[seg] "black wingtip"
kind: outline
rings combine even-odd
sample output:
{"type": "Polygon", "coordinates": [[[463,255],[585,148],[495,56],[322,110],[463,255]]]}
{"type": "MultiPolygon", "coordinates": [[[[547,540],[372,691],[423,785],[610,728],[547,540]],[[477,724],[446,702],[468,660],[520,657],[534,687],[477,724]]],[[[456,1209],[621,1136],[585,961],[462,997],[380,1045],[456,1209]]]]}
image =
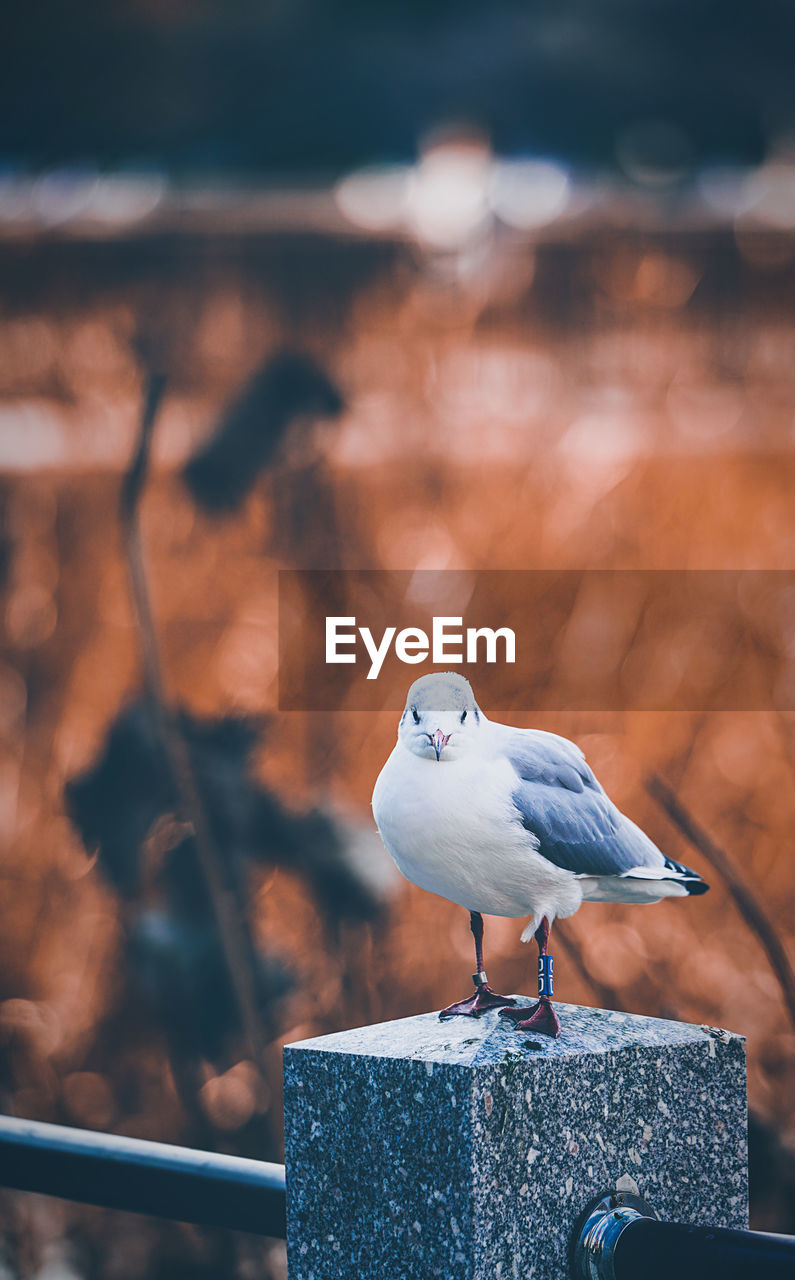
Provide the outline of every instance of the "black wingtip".
{"type": "Polygon", "coordinates": [[[682,882],[688,894],[696,896],[707,892],[710,887],[697,873],[687,866],[669,857],[665,857],[665,864],[668,869],[676,873],[683,878],[682,882]]]}
{"type": "Polygon", "coordinates": [[[685,887],[689,895],[697,896],[706,893],[710,887],[705,881],[699,878],[698,880],[689,881],[685,883],[685,887]]]}

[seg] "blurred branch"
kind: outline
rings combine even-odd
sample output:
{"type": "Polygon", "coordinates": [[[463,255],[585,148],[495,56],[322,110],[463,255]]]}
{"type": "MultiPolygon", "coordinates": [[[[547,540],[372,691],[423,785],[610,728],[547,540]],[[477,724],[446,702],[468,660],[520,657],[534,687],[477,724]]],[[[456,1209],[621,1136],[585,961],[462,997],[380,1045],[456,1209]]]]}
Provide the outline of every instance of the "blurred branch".
{"type": "Polygon", "coordinates": [[[149,599],[138,512],[138,506],[147,479],[154,428],[165,391],[167,378],[163,372],[147,371],[145,394],[139,433],[134,454],[129,467],[122,480],[119,505],[119,514],[123,532],[135,614],[144,665],[146,683],[166,742],[165,713],[166,702],[160,657],[149,599]]]}
{"type": "Polygon", "coordinates": [[[150,366],[146,371],[145,395],[139,434],[132,460],[121,484],[119,511],[129,572],[133,605],[151,706],[179,799],[183,817],[192,827],[198,859],[216,915],[221,944],[244,1031],[253,1058],[264,1071],[267,1058],[267,1046],[259,1021],[254,980],[242,937],[246,924],[234,894],[227,888],[203,804],[196,784],[189,752],[178,718],[167,699],[161,658],[151,609],[141,534],[139,507],[148,474],[153,432],[165,390],[167,378],[163,371],[150,366]]]}
{"type": "Polygon", "coordinates": [[[725,851],[719,847],[693,817],[667,784],[657,775],[652,775],[647,784],[649,793],[685,837],[717,871],[726,884],[741,915],[761,943],[779,983],[792,1022],[795,1027],[795,974],[774,925],[754,893],[725,851]]]}

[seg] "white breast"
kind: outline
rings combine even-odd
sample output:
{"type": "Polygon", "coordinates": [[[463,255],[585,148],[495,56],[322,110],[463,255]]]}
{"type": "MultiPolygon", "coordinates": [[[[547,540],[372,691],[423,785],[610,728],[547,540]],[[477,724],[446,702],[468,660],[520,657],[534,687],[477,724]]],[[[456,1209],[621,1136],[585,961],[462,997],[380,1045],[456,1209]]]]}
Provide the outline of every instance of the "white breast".
{"type": "Polygon", "coordinates": [[[520,822],[511,798],[517,779],[505,756],[484,757],[479,751],[450,761],[420,758],[398,743],[378,777],[373,795],[373,812],[383,840],[401,872],[419,887],[438,894],[470,910],[511,917],[537,914],[568,915],[580,905],[581,893],[573,874],[554,866],[536,852],[537,843],[520,822]]]}

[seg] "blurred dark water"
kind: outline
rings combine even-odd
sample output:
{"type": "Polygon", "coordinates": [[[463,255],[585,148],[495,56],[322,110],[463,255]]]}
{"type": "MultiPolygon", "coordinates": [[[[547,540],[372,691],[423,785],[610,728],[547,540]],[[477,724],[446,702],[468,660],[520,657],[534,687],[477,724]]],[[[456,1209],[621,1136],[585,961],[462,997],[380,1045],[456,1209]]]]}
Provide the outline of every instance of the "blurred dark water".
{"type": "Polygon", "coordinates": [[[761,160],[771,137],[793,128],[795,106],[790,60],[795,18],[786,0],[763,0],[754,6],[710,0],[694,5],[683,0],[640,5],[623,0],[596,7],[583,0],[495,3],[363,4],[358,0],[306,0],[301,5],[209,2],[201,5],[135,3],[103,5],[91,0],[67,8],[51,2],[31,8],[6,6],[3,21],[4,64],[0,87],[0,155],[32,167],[73,164],[165,166],[173,171],[337,172],[352,164],[414,155],[418,138],[441,119],[467,119],[491,132],[500,151],[551,154],[573,163],[615,164],[622,136],[640,121],[663,119],[680,132],[685,153],[696,162],[761,160]]]}

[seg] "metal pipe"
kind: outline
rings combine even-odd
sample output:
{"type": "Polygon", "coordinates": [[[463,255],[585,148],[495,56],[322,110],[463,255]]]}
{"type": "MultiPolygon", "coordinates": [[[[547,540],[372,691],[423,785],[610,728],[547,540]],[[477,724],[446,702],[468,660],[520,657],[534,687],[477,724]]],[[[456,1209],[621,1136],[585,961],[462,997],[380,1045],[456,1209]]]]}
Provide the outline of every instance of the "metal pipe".
{"type": "Polygon", "coordinates": [[[0,1186],[111,1208],[141,1213],[202,1225],[235,1229],[280,1238],[285,1238],[285,1173],[283,1165],[4,1116],[0,1118],[0,1186]]]}
{"type": "Polygon", "coordinates": [[[703,1227],[660,1221],[652,1208],[639,1197],[623,1193],[613,1193],[601,1198],[587,1213],[574,1242],[571,1271],[575,1280],[672,1280],[703,1280],[707,1276],[720,1276],[721,1280],[744,1280],[758,1276],[768,1280],[792,1280],[795,1275],[795,1237],[770,1235],[750,1231],[703,1227]]]}
{"type": "Polygon", "coordinates": [[[615,1245],[613,1266],[616,1280],[630,1280],[641,1277],[645,1280],[669,1280],[673,1275],[679,1280],[702,1280],[711,1274],[724,1280],[745,1280],[757,1276],[764,1280],[792,1280],[795,1275],[795,1237],[773,1236],[749,1231],[701,1227],[640,1217],[626,1224],[615,1245]]]}

